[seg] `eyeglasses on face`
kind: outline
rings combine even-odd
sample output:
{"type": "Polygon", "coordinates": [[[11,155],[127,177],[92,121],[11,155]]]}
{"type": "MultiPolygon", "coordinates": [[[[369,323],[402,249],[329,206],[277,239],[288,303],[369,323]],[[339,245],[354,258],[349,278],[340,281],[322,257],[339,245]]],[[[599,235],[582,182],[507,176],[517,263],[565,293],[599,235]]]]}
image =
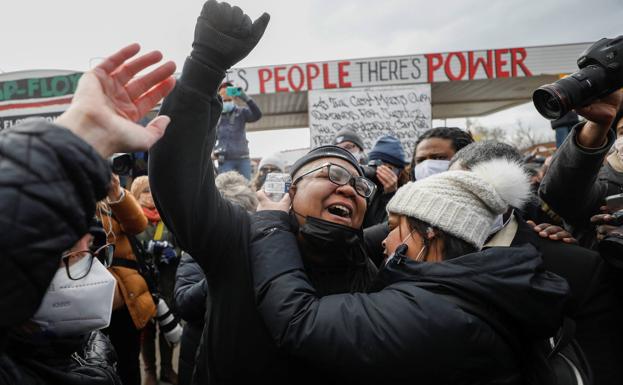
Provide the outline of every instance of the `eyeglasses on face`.
{"type": "Polygon", "coordinates": [[[298,177],[293,181],[293,185],[299,182],[303,177],[320,170],[327,168],[327,178],[333,183],[339,186],[350,184],[359,195],[367,199],[372,197],[375,191],[376,187],[374,183],[366,178],[361,176],[354,176],[345,168],[339,165],[331,163],[327,163],[323,165],[308,171],[298,177]]]}
{"type": "Polygon", "coordinates": [[[96,258],[106,267],[110,267],[112,263],[114,251],[114,244],[108,243],[94,251],[88,250],[84,250],[68,252],[63,254],[61,259],[63,264],[65,267],[68,277],[72,280],[79,280],[85,277],[91,270],[94,258],[96,258]],[[84,258],[88,258],[86,265],[80,264],[78,262],[82,261],[84,258]]]}

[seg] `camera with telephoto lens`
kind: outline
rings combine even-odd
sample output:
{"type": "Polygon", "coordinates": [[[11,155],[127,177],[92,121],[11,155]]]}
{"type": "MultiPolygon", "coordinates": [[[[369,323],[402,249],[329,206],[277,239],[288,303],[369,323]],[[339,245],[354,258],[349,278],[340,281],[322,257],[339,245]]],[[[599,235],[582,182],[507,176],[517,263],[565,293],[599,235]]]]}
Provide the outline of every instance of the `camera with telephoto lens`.
{"type": "Polygon", "coordinates": [[[109,164],[114,174],[125,176],[129,176],[135,164],[135,156],[131,153],[117,153],[109,158],[109,164]]]}
{"type": "Polygon", "coordinates": [[[150,240],[146,242],[145,247],[146,252],[155,256],[159,258],[159,262],[167,263],[168,264],[172,261],[177,258],[177,253],[173,244],[167,241],[150,240]]]}
{"type": "Polygon", "coordinates": [[[559,119],[573,109],[589,105],[594,101],[611,93],[623,86],[623,35],[612,39],[603,38],[593,44],[583,52],[577,61],[580,70],[551,84],[543,85],[533,92],[533,102],[536,108],[541,115],[551,120],[559,119]]]}
{"type": "Polygon", "coordinates": [[[166,241],[149,240],[146,244],[146,248],[145,248],[148,253],[155,255],[160,255],[167,248],[172,248],[174,247],[170,242],[166,241]]]}
{"type": "Polygon", "coordinates": [[[180,341],[183,330],[179,323],[179,321],[169,308],[164,299],[157,297],[153,298],[155,299],[157,306],[157,312],[156,319],[159,325],[160,329],[164,334],[167,341],[172,344],[176,344],[180,341]]]}

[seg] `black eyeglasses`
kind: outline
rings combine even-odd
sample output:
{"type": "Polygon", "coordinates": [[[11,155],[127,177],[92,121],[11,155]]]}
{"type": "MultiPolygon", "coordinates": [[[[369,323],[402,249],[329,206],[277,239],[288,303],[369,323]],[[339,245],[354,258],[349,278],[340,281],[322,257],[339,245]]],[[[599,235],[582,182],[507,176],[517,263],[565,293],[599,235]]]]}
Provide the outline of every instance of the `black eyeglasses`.
{"type": "Polygon", "coordinates": [[[109,243],[95,250],[96,251],[86,250],[76,251],[64,253],[61,260],[65,267],[68,277],[72,280],[79,280],[85,277],[90,271],[95,257],[106,267],[111,266],[114,252],[114,245],[109,243]],[[85,265],[77,263],[85,258],[88,258],[88,261],[85,265]]]}
{"type": "Polygon", "coordinates": [[[336,185],[341,186],[349,184],[354,188],[358,195],[368,199],[372,197],[376,189],[375,184],[371,181],[364,177],[358,176],[354,176],[345,168],[336,164],[328,163],[316,168],[308,171],[295,179],[292,184],[294,185],[300,181],[303,177],[326,167],[327,169],[328,179],[336,185]]]}

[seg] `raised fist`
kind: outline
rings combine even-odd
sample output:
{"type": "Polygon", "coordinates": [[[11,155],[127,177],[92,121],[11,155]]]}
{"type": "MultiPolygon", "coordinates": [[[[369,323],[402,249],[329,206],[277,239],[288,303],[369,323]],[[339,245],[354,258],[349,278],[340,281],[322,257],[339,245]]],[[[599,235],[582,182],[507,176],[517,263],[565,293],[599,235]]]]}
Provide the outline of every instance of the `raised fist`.
{"type": "Polygon", "coordinates": [[[265,13],[253,22],[238,6],[232,6],[226,2],[220,3],[214,0],[209,0],[204,5],[195,27],[195,33],[191,57],[212,68],[224,72],[244,58],[250,53],[260,40],[270,19],[269,15],[265,13]]]}

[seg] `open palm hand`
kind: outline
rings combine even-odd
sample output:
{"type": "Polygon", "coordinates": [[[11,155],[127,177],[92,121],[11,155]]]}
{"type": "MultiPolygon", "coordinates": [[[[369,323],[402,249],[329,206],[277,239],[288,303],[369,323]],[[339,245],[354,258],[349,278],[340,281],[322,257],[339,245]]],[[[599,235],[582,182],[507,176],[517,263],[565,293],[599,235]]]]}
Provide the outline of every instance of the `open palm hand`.
{"type": "Polygon", "coordinates": [[[161,60],[163,55],[156,50],[129,61],[133,57],[140,51],[139,44],[132,44],[112,55],[91,71],[84,74],[80,81],[70,108],[58,119],[58,123],[67,127],[94,147],[104,158],[116,152],[145,151],[162,136],[170,118],[164,116],[160,116],[151,121],[145,128],[136,122],[153,108],[156,104],[172,90],[176,82],[172,76],[175,70],[175,63],[166,62],[145,75],[137,78],[136,74],[161,60]]]}

